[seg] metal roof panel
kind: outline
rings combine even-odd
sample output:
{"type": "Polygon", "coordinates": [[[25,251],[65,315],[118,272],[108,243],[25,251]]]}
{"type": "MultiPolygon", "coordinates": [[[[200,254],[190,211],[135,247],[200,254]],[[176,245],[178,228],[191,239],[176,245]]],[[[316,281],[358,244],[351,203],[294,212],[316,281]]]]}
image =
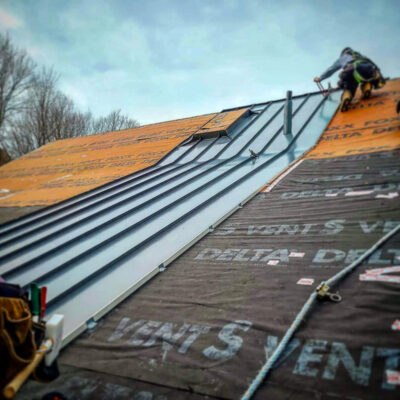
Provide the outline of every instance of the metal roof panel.
{"type": "Polygon", "coordinates": [[[288,165],[299,143],[305,148],[313,146],[338,106],[340,92],[335,92],[327,100],[318,94],[296,98],[294,102],[293,135],[283,135],[283,102],[267,103],[260,113],[247,113],[244,117],[247,121],[234,127],[228,139],[224,137],[180,145],[188,149],[178,157],[165,157],[162,163],[141,173],[131,175],[105,186],[4,226],[0,230],[0,273],[6,279],[26,285],[33,281],[48,286],[49,312],[66,314],[65,343],[84,330],[88,319],[98,318],[165,266],[227,216],[288,165]],[[253,159],[249,150],[256,152],[259,156],[253,159]],[[208,151],[210,156],[203,157],[208,151]]]}

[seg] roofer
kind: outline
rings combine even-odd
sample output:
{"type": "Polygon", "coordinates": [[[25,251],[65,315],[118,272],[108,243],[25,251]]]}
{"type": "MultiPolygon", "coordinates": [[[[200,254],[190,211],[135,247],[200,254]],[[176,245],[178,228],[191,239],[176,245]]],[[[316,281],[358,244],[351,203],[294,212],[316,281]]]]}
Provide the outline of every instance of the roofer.
{"type": "Polygon", "coordinates": [[[339,76],[338,87],[344,89],[342,96],[340,108],[342,112],[347,111],[359,84],[360,84],[362,93],[362,98],[369,98],[371,94],[371,90],[383,87],[385,83],[380,71],[376,64],[366,57],[355,51],[349,47],[345,47],[342,51],[339,58],[319,77],[314,78],[314,82],[319,82],[329,77],[338,70],[342,68],[342,70],[339,76]]]}

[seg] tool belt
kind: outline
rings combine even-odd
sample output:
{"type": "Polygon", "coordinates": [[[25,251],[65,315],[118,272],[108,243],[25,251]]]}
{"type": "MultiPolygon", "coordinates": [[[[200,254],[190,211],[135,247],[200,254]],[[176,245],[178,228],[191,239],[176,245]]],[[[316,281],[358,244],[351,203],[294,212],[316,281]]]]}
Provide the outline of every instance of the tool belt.
{"type": "MultiPolygon", "coordinates": [[[[32,315],[29,304],[27,292],[17,285],[0,282],[0,400],[4,388],[15,376],[32,362],[40,345],[43,341],[45,337],[45,322],[32,322],[32,315]]],[[[48,382],[53,380],[59,376],[59,372],[56,360],[52,365],[47,367],[43,361],[35,370],[31,376],[36,380],[42,382],[48,382]]]]}
{"type": "Polygon", "coordinates": [[[0,283],[0,380],[0,387],[1,389],[16,375],[32,361],[36,353],[36,345],[34,335],[32,328],[32,317],[26,295],[19,286],[0,283]]]}

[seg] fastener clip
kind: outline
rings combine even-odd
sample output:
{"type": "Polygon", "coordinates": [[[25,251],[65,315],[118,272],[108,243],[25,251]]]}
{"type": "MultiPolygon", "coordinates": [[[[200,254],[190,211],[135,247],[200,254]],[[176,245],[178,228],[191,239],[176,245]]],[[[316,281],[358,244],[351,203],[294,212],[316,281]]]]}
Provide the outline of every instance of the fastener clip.
{"type": "Polygon", "coordinates": [[[330,293],[329,291],[330,287],[324,282],[321,282],[321,283],[316,289],[317,294],[320,301],[327,300],[329,300],[333,302],[339,302],[343,299],[342,298],[339,294],[340,293],[330,293]]]}

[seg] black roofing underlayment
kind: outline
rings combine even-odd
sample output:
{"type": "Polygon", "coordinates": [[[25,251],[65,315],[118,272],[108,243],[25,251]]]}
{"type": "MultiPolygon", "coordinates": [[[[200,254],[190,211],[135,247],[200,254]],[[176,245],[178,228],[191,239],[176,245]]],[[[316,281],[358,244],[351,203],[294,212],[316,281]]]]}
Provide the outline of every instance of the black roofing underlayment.
{"type": "MultiPolygon", "coordinates": [[[[168,268],[111,312],[89,333],[84,334],[65,349],[59,359],[63,374],[54,382],[46,386],[31,382],[23,388],[20,399],[32,399],[52,389],[60,390],[71,399],[185,399],[214,398],[239,399],[287,329],[310,294],[321,281],[328,278],[353,261],[400,221],[400,158],[400,150],[347,157],[304,160],[269,193],[261,193],[173,263],[168,268]]],[[[336,287],[342,297],[341,303],[322,302],[316,305],[291,342],[284,356],[256,394],[255,399],[342,399],[353,400],[400,399],[400,266],[400,235],[396,235],[336,287]]]]}

